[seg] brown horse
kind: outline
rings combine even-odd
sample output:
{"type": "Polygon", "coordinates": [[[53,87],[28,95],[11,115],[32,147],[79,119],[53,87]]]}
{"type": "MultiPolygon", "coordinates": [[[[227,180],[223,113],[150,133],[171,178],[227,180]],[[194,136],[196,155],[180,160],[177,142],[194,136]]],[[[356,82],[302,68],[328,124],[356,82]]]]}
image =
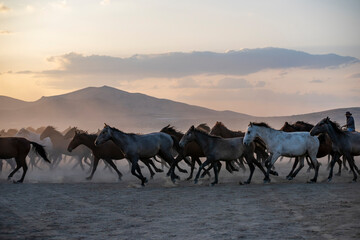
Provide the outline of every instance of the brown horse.
{"type": "Polygon", "coordinates": [[[17,166],[8,176],[9,181],[13,175],[22,167],[23,171],[22,177],[16,183],[22,183],[26,174],[28,168],[26,162],[26,157],[30,151],[31,145],[36,153],[43,158],[46,162],[50,162],[47,157],[46,151],[45,151],[44,147],[39,144],[35,142],[32,142],[24,138],[16,137],[0,137],[0,159],[4,159],[15,158],[17,166]]]}
{"type": "Polygon", "coordinates": [[[81,169],[84,170],[84,167],[82,161],[90,157],[91,153],[89,149],[84,146],[81,146],[71,153],[67,151],[67,147],[69,144],[71,140],[71,138],[67,139],[65,139],[63,135],[53,127],[49,126],[41,133],[40,138],[42,140],[48,136],[51,140],[53,144],[53,155],[51,156],[53,159],[53,167],[57,166],[62,158],[62,154],[74,157],[78,160],[78,164],[77,164],[73,167],[75,167],[80,164],[81,169]]]}
{"type": "MultiPolygon", "coordinates": [[[[99,160],[103,159],[117,172],[119,180],[121,180],[122,175],[112,160],[120,160],[125,158],[125,156],[121,149],[117,145],[111,141],[109,141],[103,144],[97,146],[96,147],[94,143],[98,135],[94,134],[89,134],[85,132],[75,131],[75,134],[68,146],[68,151],[71,152],[75,149],[80,145],[84,145],[90,149],[91,149],[94,157],[93,165],[91,175],[85,179],[91,180],[97,168],[99,160]]],[[[149,165],[155,166],[151,160],[147,159],[140,159],[148,168],[150,172],[152,179],[155,174],[149,165]]],[[[162,170],[155,167],[155,171],[162,172],[162,170]]]]}

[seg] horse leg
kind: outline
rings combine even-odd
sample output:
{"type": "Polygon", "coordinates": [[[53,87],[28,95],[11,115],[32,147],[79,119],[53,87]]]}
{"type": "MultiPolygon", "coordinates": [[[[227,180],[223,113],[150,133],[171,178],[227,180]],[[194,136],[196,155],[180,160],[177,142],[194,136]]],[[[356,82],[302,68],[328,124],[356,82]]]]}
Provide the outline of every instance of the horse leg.
{"type": "MultiPolygon", "coordinates": [[[[192,179],[195,166],[195,161],[196,163],[198,159],[199,161],[198,157],[196,160],[195,157],[191,157],[191,161],[190,164],[191,162],[191,167],[190,174],[188,178],[185,180],[190,180],[192,179]]],[[[201,165],[201,162],[200,163],[201,165]]]]}
{"type": "Polygon", "coordinates": [[[141,170],[138,164],[138,158],[134,158],[136,157],[132,158],[131,162],[132,164],[131,169],[131,173],[135,176],[141,180],[141,185],[144,186],[147,181],[147,179],[142,175],[141,170]],[[138,173],[135,172],[138,171],[138,173]]]}
{"type": "Polygon", "coordinates": [[[149,159],[141,159],[141,160],[147,167],[150,173],[151,177],[149,178],[153,179],[153,177],[155,174],[155,173],[150,166],[149,161],[149,159]]]}
{"type": "Polygon", "coordinates": [[[270,162],[267,167],[267,171],[264,179],[264,183],[270,183],[270,181],[271,181],[269,176],[271,169],[274,165],[274,164],[276,161],[280,156],[280,154],[276,153],[274,154],[270,154],[270,155],[267,161],[270,159],[270,162]]]}
{"type": "Polygon", "coordinates": [[[328,182],[330,182],[332,180],[333,174],[333,169],[336,161],[337,162],[339,160],[340,156],[340,154],[336,152],[334,155],[333,159],[331,161],[330,165],[330,169],[328,178],[328,182]]]}
{"type": "Polygon", "coordinates": [[[312,183],[317,182],[317,179],[319,170],[320,164],[317,160],[316,155],[318,153],[314,153],[311,157],[310,155],[310,158],[314,166],[315,171],[315,175],[314,176],[310,181],[312,183]]]}
{"type": "Polygon", "coordinates": [[[296,176],[299,172],[304,166],[304,158],[303,156],[301,157],[296,157],[301,159],[299,160],[300,164],[296,170],[292,174],[289,178],[288,180],[291,180],[296,177],[296,176]]]}
{"type": "Polygon", "coordinates": [[[314,168],[313,164],[309,159],[307,156],[305,158],[309,167],[308,166],[307,172],[311,172],[309,171],[314,168]]]}
{"type": "Polygon", "coordinates": [[[156,173],[157,172],[163,172],[163,170],[159,168],[157,168],[153,160],[149,159],[148,160],[148,161],[150,165],[151,166],[152,166],[156,173]]]}
{"type": "Polygon", "coordinates": [[[99,158],[94,156],[93,165],[92,170],[90,176],[86,177],[86,180],[92,180],[94,174],[97,168],[99,160],[100,160],[99,158]]]}
{"type": "MultiPolygon", "coordinates": [[[[246,184],[250,184],[251,182],[252,177],[255,169],[253,162],[258,161],[255,159],[250,158],[252,157],[247,157],[246,159],[250,170],[250,174],[249,177],[245,183],[246,184]]],[[[241,185],[241,182],[240,183],[241,185]]]]}
{"type": "Polygon", "coordinates": [[[16,158],[15,158],[17,166],[16,167],[8,176],[8,180],[10,180],[15,173],[22,167],[20,161],[16,158]]]}
{"type": "Polygon", "coordinates": [[[344,154],[343,157],[343,166],[346,171],[350,171],[346,164],[346,160],[347,160],[344,154]]]}
{"type": "Polygon", "coordinates": [[[121,180],[122,176],[122,174],[118,169],[114,162],[110,159],[105,159],[106,162],[117,172],[118,176],[118,180],[121,180]]]}
{"type": "Polygon", "coordinates": [[[295,157],[295,161],[294,162],[291,170],[287,176],[286,177],[287,180],[291,180],[293,179],[292,175],[293,175],[295,169],[299,162],[299,158],[297,157],[295,157]]]}
{"type": "Polygon", "coordinates": [[[181,173],[188,173],[187,170],[181,168],[178,164],[177,162],[176,166],[181,173]]]}
{"type": "Polygon", "coordinates": [[[213,185],[218,184],[218,168],[217,163],[213,163],[213,166],[215,178],[214,182],[211,183],[211,186],[215,186],[213,185]]]}
{"type": "Polygon", "coordinates": [[[194,183],[197,184],[201,171],[204,167],[211,163],[212,163],[213,160],[211,158],[207,158],[205,162],[201,164],[194,180],[194,183]]]}
{"type": "Polygon", "coordinates": [[[347,154],[346,158],[349,164],[350,168],[353,173],[353,180],[351,181],[356,182],[357,178],[357,176],[354,165],[355,165],[354,163],[354,159],[352,155],[351,154],[347,154]]]}
{"type": "Polygon", "coordinates": [[[338,171],[339,172],[334,175],[338,176],[341,176],[341,172],[342,162],[340,159],[340,157],[337,161],[339,167],[338,171]]]}

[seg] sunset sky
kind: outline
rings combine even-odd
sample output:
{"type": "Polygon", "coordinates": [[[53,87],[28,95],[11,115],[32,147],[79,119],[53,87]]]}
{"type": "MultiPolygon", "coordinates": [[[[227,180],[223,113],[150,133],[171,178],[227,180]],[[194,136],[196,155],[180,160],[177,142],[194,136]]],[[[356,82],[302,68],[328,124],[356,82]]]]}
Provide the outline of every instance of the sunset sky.
{"type": "Polygon", "coordinates": [[[231,110],[258,116],[287,115],[305,113],[343,107],[360,107],[360,62],[355,59],[326,64],[316,59],[311,63],[291,64],[275,59],[273,63],[257,61],[238,69],[231,61],[234,55],[242,57],[249,51],[253,54],[254,49],[261,49],[254,54],[287,54],[303,56],[299,51],[313,55],[332,54],[360,59],[360,0],[295,0],[291,1],[263,0],[250,1],[224,0],[198,0],[194,1],[186,0],[75,0],[71,1],[31,0],[0,1],[0,94],[28,101],[35,101],[41,97],[64,93],[90,86],[101,86],[106,85],[130,92],[139,92],[160,98],[164,98],[219,110],[231,110]]]}

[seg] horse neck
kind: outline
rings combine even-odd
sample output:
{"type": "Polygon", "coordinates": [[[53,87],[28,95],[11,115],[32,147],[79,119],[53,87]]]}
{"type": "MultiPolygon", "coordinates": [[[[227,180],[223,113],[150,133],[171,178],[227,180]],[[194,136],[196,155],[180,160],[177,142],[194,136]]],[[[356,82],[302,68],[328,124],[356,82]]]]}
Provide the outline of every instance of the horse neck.
{"type": "Polygon", "coordinates": [[[268,145],[269,147],[269,143],[270,143],[272,138],[274,137],[270,135],[277,134],[277,132],[276,130],[264,127],[259,127],[257,128],[261,130],[259,131],[258,129],[256,136],[257,137],[258,137],[263,140],[267,147],[268,145]]]}
{"type": "Polygon", "coordinates": [[[122,150],[126,151],[126,149],[129,144],[130,136],[127,134],[121,131],[117,130],[111,130],[111,140],[118,145],[120,145],[121,149],[124,149],[122,150]]]}
{"type": "Polygon", "coordinates": [[[340,139],[342,138],[342,135],[336,132],[336,131],[331,124],[327,124],[327,131],[326,131],[328,134],[331,140],[333,145],[339,146],[341,143],[340,139]]]}
{"type": "Polygon", "coordinates": [[[82,145],[84,145],[92,150],[96,147],[94,143],[97,137],[96,135],[83,135],[80,140],[78,145],[84,144],[82,145]]]}
{"type": "Polygon", "coordinates": [[[50,139],[54,144],[59,143],[63,143],[64,141],[65,140],[63,135],[59,132],[55,130],[54,130],[49,134],[48,138],[49,136],[50,139]]]}
{"type": "Polygon", "coordinates": [[[198,131],[194,131],[194,135],[196,139],[196,141],[200,146],[205,154],[207,152],[209,145],[210,147],[213,140],[212,138],[204,133],[198,131]]]}

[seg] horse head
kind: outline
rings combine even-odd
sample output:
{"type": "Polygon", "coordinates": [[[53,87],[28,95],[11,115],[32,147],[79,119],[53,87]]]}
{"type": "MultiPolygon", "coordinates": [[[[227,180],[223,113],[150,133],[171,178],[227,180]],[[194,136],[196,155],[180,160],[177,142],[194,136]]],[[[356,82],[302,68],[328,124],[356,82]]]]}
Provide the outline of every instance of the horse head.
{"type": "Polygon", "coordinates": [[[94,143],[96,146],[102,144],[111,139],[111,127],[105,123],[104,122],[104,127],[100,133],[99,134],[94,143]]]}
{"type": "Polygon", "coordinates": [[[179,146],[183,148],[186,144],[195,139],[194,133],[195,129],[194,125],[192,125],[189,129],[184,135],[181,139],[179,143],[179,146]]]}

